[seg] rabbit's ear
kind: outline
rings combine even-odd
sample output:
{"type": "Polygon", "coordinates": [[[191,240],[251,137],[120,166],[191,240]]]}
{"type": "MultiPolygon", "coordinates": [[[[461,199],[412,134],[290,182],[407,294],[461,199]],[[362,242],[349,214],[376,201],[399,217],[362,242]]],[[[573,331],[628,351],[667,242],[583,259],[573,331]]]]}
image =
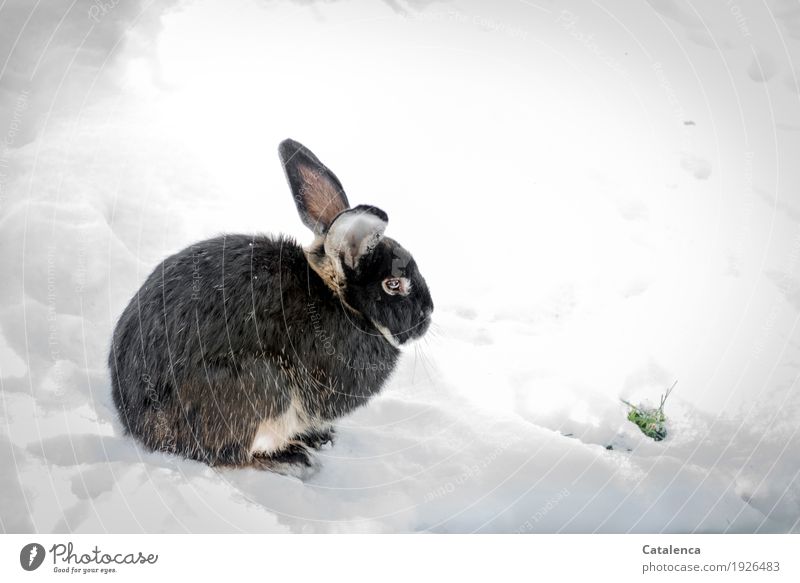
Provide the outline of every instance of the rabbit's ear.
{"type": "Polygon", "coordinates": [[[381,239],[388,222],[388,218],[385,212],[375,207],[364,205],[360,205],[340,214],[331,225],[325,238],[325,250],[328,255],[342,261],[352,269],[356,269],[360,259],[372,251],[381,239]]]}
{"type": "Polygon", "coordinates": [[[301,219],[305,225],[318,235],[325,233],[339,213],[349,208],[349,203],[339,180],[313,153],[301,144],[291,139],[287,139],[279,144],[279,154],[301,219]]]}

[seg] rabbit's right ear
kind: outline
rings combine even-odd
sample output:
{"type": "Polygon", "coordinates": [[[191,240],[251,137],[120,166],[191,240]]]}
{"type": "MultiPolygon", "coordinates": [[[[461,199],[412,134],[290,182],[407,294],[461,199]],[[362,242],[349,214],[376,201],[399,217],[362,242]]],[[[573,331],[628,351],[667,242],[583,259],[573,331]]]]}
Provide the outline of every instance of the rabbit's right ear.
{"type": "Polygon", "coordinates": [[[324,234],[339,213],[349,208],[349,202],[338,178],[309,150],[300,143],[286,138],[279,146],[279,155],[299,213],[303,223],[317,235],[324,234]]]}

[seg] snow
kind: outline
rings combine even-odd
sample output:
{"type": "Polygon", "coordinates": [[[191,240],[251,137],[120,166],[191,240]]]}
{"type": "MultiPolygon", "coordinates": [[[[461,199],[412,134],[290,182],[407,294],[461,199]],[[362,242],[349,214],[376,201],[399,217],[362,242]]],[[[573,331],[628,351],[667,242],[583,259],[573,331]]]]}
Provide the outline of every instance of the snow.
{"type": "MultiPolygon", "coordinates": [[[[800,200],[797,196],[800,113],[797,86],[798,13],[785,2],[729,8],[661,1],[635,7],[614,1],[606,8],[550,4],[422,3],[238,3],[235,9],[207,0],[157,12],[133,6],[112,10],[96,23],[86,18],[87,3],[66,14],[67,27],[46,42],[62,15],[39,11],[1,74],[0,140],[8,127],[0,169],[0,466],[14,470],[0,473],[0,529],[12,532],[800,532],[800,397],[796,386],[800,351],[800,200]],[[113,327],[124,306],[159,260],[196,240],[224,232],[286,232],[308,242],[279,166],[276,145],[287,136],[303,141],[341,178],[352,204],[375,204],[390,215],[386,233],[413,251],[437,304],[431,332],[407,352],[382,395],[339,423],[337,444],[320,452],[321,470],[306,480],[249,470],[224,470],[143,450],[121,433],[110,396],[106,357],[113,327]],[[675,380],[666,441],[653,443],[628,421],[622,399],[654,403],[675,380]]],[[[1,21],[17,35],[28,8],[12,2],[17,18],[1,21]]]]}

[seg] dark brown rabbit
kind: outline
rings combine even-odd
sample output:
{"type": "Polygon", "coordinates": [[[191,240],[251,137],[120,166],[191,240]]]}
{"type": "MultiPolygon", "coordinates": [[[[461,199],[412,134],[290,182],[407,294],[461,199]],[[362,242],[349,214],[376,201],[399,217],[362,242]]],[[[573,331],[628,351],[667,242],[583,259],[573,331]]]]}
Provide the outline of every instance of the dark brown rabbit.
{"type": "Polygon", "coordinates": [[[115,329],[109,358],[114,402],[125,430],[152,450],[170,452],[215,465],[252,465],[286,472],[313,465],[310,450],[330,441],[333,421],[367,402],[382,386],[396,365],[401,345],[426,333],[433,308],[430,292],[411,255],[395,241],[384,236],[388,215],[376,207],[361,205],[351,209],[339,180],[305,147],[291,139],[280,143],[279,152],[302,222],[312,230],[316,238],[307,248],[284,236],[226,235],[192,245],[160,263],[126,307],[115,329]]]}

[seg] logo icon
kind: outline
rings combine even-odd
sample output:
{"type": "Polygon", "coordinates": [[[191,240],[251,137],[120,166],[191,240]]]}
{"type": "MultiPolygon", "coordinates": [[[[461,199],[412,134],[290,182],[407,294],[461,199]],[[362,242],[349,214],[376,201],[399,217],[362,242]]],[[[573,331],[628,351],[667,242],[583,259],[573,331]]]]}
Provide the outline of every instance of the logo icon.
{"type": "Polygon", "coordinates": [[[20,563],[23,569],[27,571],[33,571],[40,567],[45,558],[45,550],[43,546],[37,543],[29,543],[23,547],[20,553],[20,563]]]}

